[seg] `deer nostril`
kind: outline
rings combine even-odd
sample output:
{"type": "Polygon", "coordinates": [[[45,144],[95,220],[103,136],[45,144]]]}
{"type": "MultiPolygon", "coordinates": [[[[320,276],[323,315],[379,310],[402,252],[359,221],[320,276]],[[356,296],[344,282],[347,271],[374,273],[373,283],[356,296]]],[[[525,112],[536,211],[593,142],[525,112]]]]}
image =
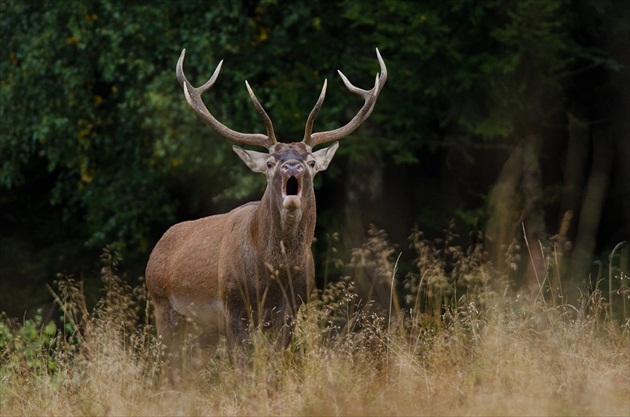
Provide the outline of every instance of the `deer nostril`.
{"type": "Polygon", "coordinates": [[[282,167],[282,172],[288,175],[296,175],[301,173],[305,170],[302,164],[298,162],[286,162],[282,167]]]}

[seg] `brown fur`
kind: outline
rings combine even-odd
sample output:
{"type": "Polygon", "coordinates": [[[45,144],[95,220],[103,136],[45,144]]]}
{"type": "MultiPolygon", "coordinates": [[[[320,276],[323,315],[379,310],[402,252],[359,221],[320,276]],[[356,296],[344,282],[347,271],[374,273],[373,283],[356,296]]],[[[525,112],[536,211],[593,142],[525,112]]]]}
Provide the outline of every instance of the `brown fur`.
{"type": "Polygon", "coordinates": [[[314,264],[310,246],[313,241],[316,217],[316,208],[312,180],[314,174],[329,164],[337,145],[312,153],[308,145],[300,144],[279,144],[273,147],[270,154],[246,151],[245,162],[256,171],[266,170],[268,185],[261,201],[246,204],[226,213],[177,224],[170,228],[159,241],[151,254],[146,271],[147,285],[155,304],[157,330],[170,352],[178,355],[184,340],[192,336],[198,338],[204,346],[216,344],[221,334],[225,333],[230,346],[246,344],[248,330],[253,326],[272,327],[277,333],[279,346],[286,346],[290,338],[292,317],[314,287],[314,264]],[[279,172],[287,162],[302,166],[303,172],[297,176],[301,182],[300,208],[287,210],[282,204],[282,190],[288,176],[279,172]],[[270,160],[275,166],[269,169],[265,166],[270,160]],[[252,156],[261,160],[246,159],[252,156]]]}

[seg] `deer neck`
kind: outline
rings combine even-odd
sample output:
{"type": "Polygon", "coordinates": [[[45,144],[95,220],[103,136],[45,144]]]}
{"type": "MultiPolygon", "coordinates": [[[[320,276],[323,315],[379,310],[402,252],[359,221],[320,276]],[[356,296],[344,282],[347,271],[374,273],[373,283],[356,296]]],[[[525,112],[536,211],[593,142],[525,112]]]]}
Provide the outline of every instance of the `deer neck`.
{"type": "Polygon", "coordinates": [[[251,228],[252,236],[256,238],[258,248],[263,252],[274,254],[278,253],[278,250],[292,256],[298,256],[310,248],[313,239],[316,219],[316,210],[314,193],[312,189],[305,192],[305,202],[299,210],[287,210],[266,192],[257,208],[252,221],[251,228]]]}

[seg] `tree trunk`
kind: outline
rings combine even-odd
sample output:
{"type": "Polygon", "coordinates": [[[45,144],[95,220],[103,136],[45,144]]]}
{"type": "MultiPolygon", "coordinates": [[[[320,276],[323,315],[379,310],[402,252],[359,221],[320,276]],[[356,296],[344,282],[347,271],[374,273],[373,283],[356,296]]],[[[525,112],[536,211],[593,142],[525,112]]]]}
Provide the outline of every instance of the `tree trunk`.
{"type": "Polygon", "coordinates": [[[485,245],[488,249],[492,263],[503,272],[516,269],[517,265],[509,254],[517,231],[512,228],[518,217],[518,207],[520,203],[520,197],[518,191],[518,185],[521,180],[523,157],[523,151],[521,146],[517,145],[504,164],[489,195],[488,212],[488,220],[485,233],[485,245]]]}
{"type": "Polygon", "coordinates": [[[590,271],[604,202],[610,179],[613,155],[612,140],[609,133],[609,128],[604,128],[593,133],[593,165],[586,186],[582,208],[579,218],[574,250],[572,256],[572,266],[571,271],[563,287],[566,299],[570,302],[575,302],[579,295],[579,284],[587,278],[590,271]]]}
{"type": "MultiPolygon", "coordinates": [[[[569,112],[568,117],[568,139],[564,172],[564,184],[560,209],[560,215],[565,217],[565,213],[570,212],[576,216],[579,214],[582,202],[582,198],[585,178],[587,170],[587,164],[589,148],[589,126],[579,117],[569,112]]],[[[569,236],[574,236],[575,227],[571,226],[567,232],[569,236]]]]}
{"type": "Polygon", "coordinates": [[[546,270],[544,255],[542,250],[541,243],[547,241],[547,235],[544,210],[542,204],[542,175],[540,161],[541,137],[537,135],[529,135],[524,143],[523,162],[523,176],[522,189],[524,200],[524,205],[518,222],[514,227],[523,226],[529,260],[526,275],[527,285],[534,290],[539,290],[545,278],[546,270]]]}
{"type": "Polygon", "coordinates": [[[539,136],[529,135],[526,139],[516,146],[504,165],[490,194],[489,205],[489,218],[486,230],[486,241],[493,263],[505,272],[513,271],[524,265],[526,270],[525,283],[534,290],[539,289],[545,277],[545,262],[539,242],[546,239],[546,229],[541,201],[542,191],[542,175],[539,161],[541,140],[539,136]],[[525,243],[516,238],[524,231],[525,243]],[[523,255],[527,259],[520,259],[523,255]]]}
{"type": "Polygon", "coordinates": [[[346,202],[344,208],[344,226],[343,235],[346,253],[350,254],[352,249],[360,247],[364,242],[369,225],[379,223],[379,209],[382,205],[383,187],[383,173],[381,161],[374,154],[366,153],[359,158],[350,158],[347,169],[346,186],[346,202]]]}

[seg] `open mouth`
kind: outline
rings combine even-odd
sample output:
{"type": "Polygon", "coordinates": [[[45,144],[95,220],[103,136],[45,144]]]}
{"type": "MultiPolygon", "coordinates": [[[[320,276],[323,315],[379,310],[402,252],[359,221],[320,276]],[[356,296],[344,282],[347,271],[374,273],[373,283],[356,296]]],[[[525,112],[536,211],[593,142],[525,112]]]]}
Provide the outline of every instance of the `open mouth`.
{"type": "Polygon", "coordinates": [[[284,196],[289,196],[293,195],[299,197],[301,193],[301,188],[300,190],[299,182],[297,178],[293,176],[292,176],[287,179],[287,180],[284,191],[284,196]]]}
{"type": "Polygon", "coordinates": [[[286,209],[293,210],[301,208],[301,196],[302,192],[301,181],[294,176],[290,176],[292,177],[287,178],[282,190],[283,205],[286,209]]]}

